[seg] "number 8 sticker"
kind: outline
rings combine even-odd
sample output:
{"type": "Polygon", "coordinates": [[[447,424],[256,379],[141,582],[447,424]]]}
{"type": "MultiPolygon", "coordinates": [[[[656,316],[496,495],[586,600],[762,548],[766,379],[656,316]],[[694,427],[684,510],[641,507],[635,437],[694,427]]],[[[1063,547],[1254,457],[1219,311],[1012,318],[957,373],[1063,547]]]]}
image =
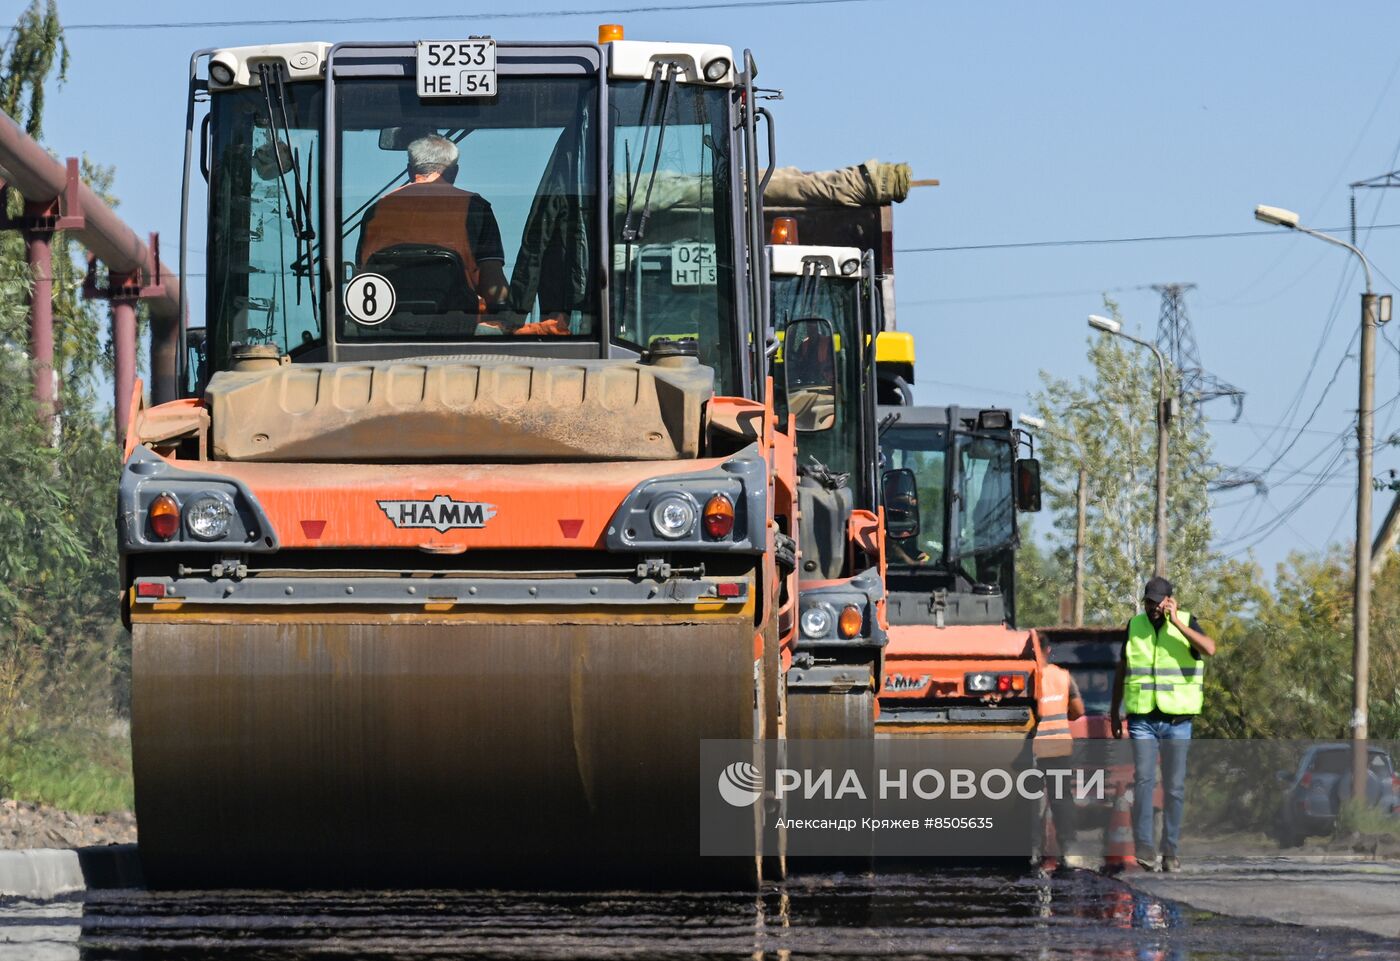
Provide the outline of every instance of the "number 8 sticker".
{"type": "Polygon", "coordinates": [[[362,273],[353,278],[346,286],[344,296],[345,311],[356,323],[369,326],[381,324],[394,313],[396,302],[396,292],[388,279],[377,273],[362,273]]]}

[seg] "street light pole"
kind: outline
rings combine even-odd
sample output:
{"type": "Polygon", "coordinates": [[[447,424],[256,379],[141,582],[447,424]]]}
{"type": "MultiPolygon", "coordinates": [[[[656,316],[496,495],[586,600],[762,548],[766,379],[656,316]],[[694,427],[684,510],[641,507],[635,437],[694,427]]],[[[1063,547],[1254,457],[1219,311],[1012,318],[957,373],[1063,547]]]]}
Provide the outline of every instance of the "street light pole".
{"type": "Polygon", "coordinates": [[[1364,801],[1367,773],[1370,602],[1372,585],[1371,568],[1372,498],[1374,427],[1375,333],[1383,318],[1381,300],[1373,291],[1371,266],[1362,251],[1351,243],[1302,225],[1298,214],[1289,210],[1261,205],[1255,209],[1255,218],[1261,221],[1299,231],[1350,251],[1361,261],[1365,278],[1365,291],[1362,296],[1360,364],[1357,427],[1358,457],[1356,530],[1354,560],[1353,644],[1353,712],[1350,725],[1353,739],[1352,770],[1352,798],[1364,801]]]}
{"type": "Polygon", "coordinates": [[[1170,412],[1167,399],[1167,380],[1164,357],[1155,345],[1126,333],[1118,321],[1097,315],[1090,315],[1088,319],[1090,326],[1103,332],[1124,338],[1151,351],[1156,359],[1158,367],[1158,390],[1156,423],[1157,435],[1156,500],[1154,534],[1154,576],[1166,577],[1167,543],[1168,431],[1170,412]]]}

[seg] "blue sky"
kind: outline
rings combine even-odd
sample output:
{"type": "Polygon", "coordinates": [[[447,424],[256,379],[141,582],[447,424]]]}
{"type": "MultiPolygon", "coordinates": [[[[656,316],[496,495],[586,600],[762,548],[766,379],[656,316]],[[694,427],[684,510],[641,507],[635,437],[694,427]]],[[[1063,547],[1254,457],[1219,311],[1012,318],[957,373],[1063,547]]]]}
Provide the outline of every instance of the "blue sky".
{"type": "MultiPolygon", "coordinates": [[[[1400,168],[1400,55],[1388,41],[1400,25],[1400,9],[1389,3],[931,3],[903,0],[774,7],[500,19],[481,13],[603,7],[599,0],[486,0],[458,22],[70,31],[72,64],[67,85],[50,95],[45,140],[60,155],[84,152],[115,167],[122,213],[138,231],[160,230],[170,262],[176,242],[187,59],[194,48],[301,39],[405,38],[481,33],[524,39],[588,38],[598,22],[620,18],[632,39],[717,41],[755,50],[763,84],[786,92],[778,108],[779,162],[816,170],[876,158],[911,162],[916,176],[942,179],[896,209],[896,248],[1265,230],[1251,216],[1258,202],[1298,209],[1310,226],[1339,227],[1348,223],[1348,183],[1400,168]]],[[[1151,338],[1160,306],[1153,283],[1194,282],[1187,304],[1205,367],[1248,392],[1240,424],[1225,400],[1208,405],[1219,462],[1261,470],[1294,442],[1267,474],[1267,497],[1243,490],[1217,497],[1215,528],[1226,550],[1250,549],[1267,568],[1292,549],[1313,550],[1350,538],[1354,512],[1355,344],[1361,279],[1348,254],[1311,238],[1281,232],[1242,239],[896,254],[899,324],[919,339],[919,403],[1001,403],[1024,409],[1042,368],[1062,377],[1085,373],[1086,317],[1110,291],[1131,327],[1151,338]]],[[[235,6],[59,0],[67,24],[382,15],[392,8],[362,0],[320,4],[247,0],[235,6]]],[[[1400,279],[1400,230],[1364,231],[1367,224],[1400,224],[1400,189],[1357,192],[1361,240],[1379,271],[1400,279]]],[[[1400,332],[1386,332],[1377,353],[1378,439],[1399,429],[1400,332]]],[[[467,5],[420,0],[418,14],[456,13],[467,5]]],[[[1400,466],[1400,450],[1387,448],[1376,456],[1377,474],[1400,466]]],[[[1396,286],[1378,274],[1379,291],[1396,286]]]]}

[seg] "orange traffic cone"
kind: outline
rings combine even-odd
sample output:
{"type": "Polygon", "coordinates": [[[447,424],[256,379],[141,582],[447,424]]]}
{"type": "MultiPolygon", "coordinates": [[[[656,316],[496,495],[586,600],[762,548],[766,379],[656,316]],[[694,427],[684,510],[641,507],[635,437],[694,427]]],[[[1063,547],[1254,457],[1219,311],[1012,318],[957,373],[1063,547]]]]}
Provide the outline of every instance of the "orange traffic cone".
{"type": "Polygon", "coordinates": [[[1136,870],[1136,852],[1132,821],[1132,807],[1128,788],[1123,788],[1116,796],[1108,825],[1104,873],[1114,874],[1126,871],[1136,870]]]}

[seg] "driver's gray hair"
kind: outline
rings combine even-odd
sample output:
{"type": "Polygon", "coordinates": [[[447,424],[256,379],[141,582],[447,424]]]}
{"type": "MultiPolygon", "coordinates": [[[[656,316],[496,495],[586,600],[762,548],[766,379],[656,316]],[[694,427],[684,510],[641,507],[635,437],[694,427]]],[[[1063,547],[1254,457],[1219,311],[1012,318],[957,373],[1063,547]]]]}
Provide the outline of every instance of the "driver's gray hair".
{"type": "Polygon", "coordinates": [[[410,172],[417,175],[438,173],[458,164],[459,152],[457,146],[445,137],[437,134],[430,134],[412,141],[407,148],[410,172]]]}

